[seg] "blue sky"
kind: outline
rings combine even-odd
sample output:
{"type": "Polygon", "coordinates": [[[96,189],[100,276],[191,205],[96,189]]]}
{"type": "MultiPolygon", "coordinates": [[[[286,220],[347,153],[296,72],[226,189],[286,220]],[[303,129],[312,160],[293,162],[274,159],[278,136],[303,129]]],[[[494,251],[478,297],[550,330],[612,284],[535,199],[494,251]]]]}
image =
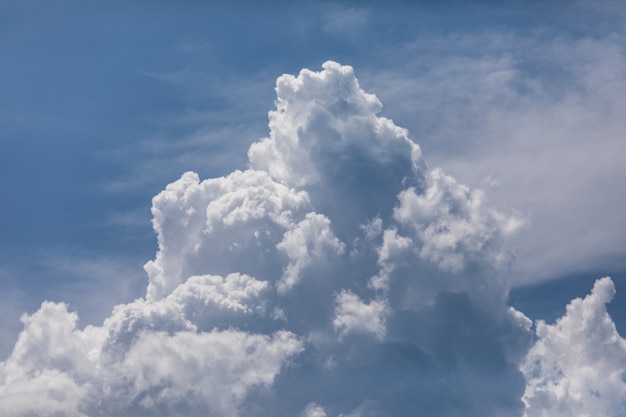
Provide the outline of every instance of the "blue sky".
{"type": "MultiPolygon", "coordinates": [[[[337,379],[348,382],[377,373],[394,378],[393,363],[381,360],[379,367],[360,365],[391,346],[414,343],[422,351],[453,341],[437,334],[428,318],[457,330],[459,311],[471,311],[486,295],[474,287],[493,287],[498,297],[533,320],[555,321],[573,298],[588,295],[598,278],[611,275],[617,294],[607,309],[621,334],[626,330],[626,231],[622,219],[626,208],[625,123],[622,115],[626,104],[626,8],[619,2],[554,1],[529,5],[522,2],[397,2],[383,6],[373,2],[278,2],[267,4],[212,2],[76,2],[4,1],[0,3],[1,105],[0,164],[0,261],[1,305],[0,352],[7,365],[22,328],[21,313],[35,314],[43,301],[64,302],[80,317],[79,327],[114,322],[111,309],[145,296],[150,303],[148,283],[166,294],[192,275],[242,273],[270,282],[277,293],[267,297],[277,316],[294,317],[287,328],[303,346],[284,344],[287,359],[315,384],[325,380],[312,359],[326,355],[329,364],[350,350],[346,347],[320,348],[327,336],[355,344],[364,333],[386,347],[371,344],[337,379]],[[157,195],[186,171],[243,187],[251,182],[228,175],[249,168],[268,173],[274,182],[309,193],[309,203],[294,203],[296,196],[271,187],[296,214],[310,203],[309,211],[325,217],[301,217],[298,229],[272,217],[271,233],[285,233],[281,244],[268,238],[278,254],[261,267],[241,254],[228,264],[193,261],[182,252],[170,260],[153,230],[151,207],[161,207],[157,195]],[[407,144],[378,149],[360,164],[338,169],[329,155],[341,153],[339,161],[354,161],[353,147],[339,148],[322,138],[324,120],[302,126],[317,142],[301,151],[315,156],[310,162],[261,147],[248,151],[251,144],[282,130],[268,126],[268,114],[277,104],[276,78],[305,68],[319,72],[327,59],[352,67],[361,89],[381,100],[381,115],[407,131],[409,140],[421,147],[421,158],[411,159],[407,144]],[[465,206],[469,217],[449,226],[469,229],[464,238],[480,243],[480,251],[461,239],[462,254],[440,252],[428,230],[408,225],[423,211],[428,200],[446,220],[461,215],[442,207],[465,206]],[[325,328],[313,305],[301,304],[300,275],[341,275],[336,288],[322,283],[305,289],[320,297],[333,294],[324,308],[333,324],[325,328]],[[414,269],[448,284],[378,288],[367,279],[396,274],[409,276],[414,269]],[[297,258],[297,241],[314,253],[343,252],[342,261],[297,258]],[[436,173],[438,166],[458,184],[484,191],[484,205],[472,206],[478,194],[469,194],[436,173]],[[395,249],[417,245],[412,257],[385,271],[395,249]],[[352,302],[360,302],[378,328],[356,324],[352,302]],[[405,340],[403,332],[413,316],[426,341],[405,340]],[[362,271],[352,266],[347,258],[372,244],[362,271]],[[318,247],[307,239],[307,229],[328,232],[318,247]],[[440,188],[447,197],[430,201],[419,193],[440,188]],[[142,266],[153,258],[165,274],[145,272],[142,266]],[[502,256],[508,260],[504,269],[480,269],[502,256]],[[415,305],[401,300],[400,292],[420,291],[415,305]],[[381,202],[375,209],[367,195],[379,185],[381,202]],[[363,205],[357,208],[327,197],[347,196],[363,205]],[[166,275],[177,268],[190,274],[174,279],[166,275]],[[357,228],[343,212],[363,217],[357,228]],[[301,176],[301,181],[280,173],[281,168],[301,176]],[[321,170],[316,176],[307,171],[309,162],[321,170]],[[455,277],[467,275],[466,284],[456,284],[455,277]],[[408,175],[410,163],[424,164],[408,175]],[[463,266],[449,266],[459,255],[463,266]],[[403,187],[416,186],[416,197],[403,187]]],[[[258,407],[305,415],[408,415],[437,405],[411,402],[410,389],[394,410],[384,393],[375,398],[367,386],[352,389],[343,402],[321,389],[307,400],[305,385],[283,409],[277,405],[298,372],[276,372],[273,382],[258,382],[276,390],[274,401],[254,390],[219,409],[207,402],[214,415],[254,415],[258,407]]],[[[458,398],[446,383],[432,396],[449,405],[440,415],[477,412],[538,415],[534,404],[520,409],[524,378],[507,367],[520,358],[492,365],[510,390],[511,403],[478,411],[472,390],[458,386],[458,398]]],[[[195,412],[167,402],[141,403],[142,393],[120,414],[159,409],[191,416],[195,412]]],[[[185,249],[191,238],[171,237],[167,219],[186,220],[163,207],[163,244],[185,249]]],[[[490,335],[502,324],[494,318],[500,306],[475,323],[480,334],[490,335]]],[[[460,371],[441,357],[437,365],[418,367],[417,374],[460,371]]],[[[300,94],[291,108],[309,109],[304,103],[324,103],[329,97],[300,94]]],[[[108,413],[81,403],[60,413],[108,413]]],[[[245,324],[265,334],[276,327],[259,320],[245,324]]],[[[368,128],[354,122],[354,131],[366,143],[368,128]]],[[[405,388],[413,376],[398,371],[397,382],[405,388]]],[[[243,329],[239,318],[226,317],[224,323],[243,329]]],[[[352,90],[345,100],[366,100],[352,90]]],[[[216,248],[231,235],[213,237],[216,248]]],[[[217,196],[206,190],[205,204],[217,196]]],[[[362,120],[374,117],[368,106],[362,120]]],[[[349,129],[340,134],[353,141],[349,129]]]]}

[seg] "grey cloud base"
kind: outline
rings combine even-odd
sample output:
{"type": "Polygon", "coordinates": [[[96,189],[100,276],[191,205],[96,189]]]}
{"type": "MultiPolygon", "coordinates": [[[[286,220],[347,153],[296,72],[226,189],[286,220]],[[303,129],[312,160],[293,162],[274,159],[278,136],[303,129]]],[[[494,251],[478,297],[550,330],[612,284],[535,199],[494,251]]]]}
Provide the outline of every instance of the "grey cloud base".
{"type": "Polygon", "coordinates": [[[587,300],[572,303],[565,317],[554,326],[537,324],[538,340],[532,345],[530,319],[507,305],[507,270],[513,259],[510,241],[523,222],[488,205],[482,192],[470,189],[438,169],[428,169],[418,147],[394,121],[378,116],[382,106],[376,97],[361,90],[351,67],[327,61],[320,72],[302,70],[298,76],[284,75],[278,79],[276,109],[269,113],[270,135],[249,147],[249,169],[205,181],[188,171],[153,199],[152,215],[159,246],[155,259],[144,265],[149,279],[145,297],[117,307],[101,326],[77,327],[78,315],[62,303],[45,302],[35,314],[23,317],[24,328],[11,355],[0,366],[0,412],[7,416],[295,416],[513,416],[566,415],[563,410],[583,408],[595,416],[624,414],[624,343],[603,308],[612,287],[609,279],[600,280],[587,300]],[[611,348],[611,359],[601,363],[615,379],[610,386],[577,370],[578,363],[562,362],[564,350],[578,343],[574,335],[594,330],[585,326],[587,316],[599,320],[606,331],[596,332],[593,340],[579,345],[584,365],[595,370],[593,349],[611,348]]]}

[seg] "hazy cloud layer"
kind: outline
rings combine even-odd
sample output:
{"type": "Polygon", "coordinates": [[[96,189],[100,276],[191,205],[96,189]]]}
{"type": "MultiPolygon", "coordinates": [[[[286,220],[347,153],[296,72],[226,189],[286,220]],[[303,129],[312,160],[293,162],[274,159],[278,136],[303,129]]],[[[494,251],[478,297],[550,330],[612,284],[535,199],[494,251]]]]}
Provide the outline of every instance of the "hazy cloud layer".
{"type": "MultiPolygon", "coordinates": [[[[508,305],[507,271],[513,258],[511,240],[524,221],[490,207],[483,193],[461,184],[440,169],[427,169],[418,145],[390,119],[379,117],[381,101],[361,89],[351,67],[328,61],[320,72],[304,70],[297,74],[278,77],[276,109],[269,113],[270,135],[249,147],[249,168],[206,181],[189,171],[152,199],[153,224],[159,240],[156,256],[144,266],[149,279],[145,297],[115,307],[102,326],[78,327],[78,315],[62,303],[44,302],[38,312],[23,317],[24,328],[10,356],[0,364],[0,409],[6,416],[173,416],[415,416],[514,416],[537,415],[538,380],[553,371],[541,365],[559,360],[559,350],[576,344],[592,364],[594,340],[604,349],[606,336],[621,343],[603,370],[618,370],[624,344],[613,328],[588,341],[582,335],[599,327],[574,331],[569,317],[606,301],[610,280],[601,280],[580,309],[575,300],[566,317],[553,328],[540,322],[537,327],[539,339],[525,359],[531,344],[531,321],[508,305]],[[551,344],[550,334],[573,337],[566,345],[551,344]]],[[[604,387],[596,387],[600,405],[584,404],[599,413],[624,406],[613,392],[605,399],[604,387]]],[[[574,365],[557,363],[566,377],[577,380],[574,365]]],[[[608,330],[612,323],[606,314],[599,319],[608,330]]],[[[554,407],[571,406],[567,397],[554,407]]]]}

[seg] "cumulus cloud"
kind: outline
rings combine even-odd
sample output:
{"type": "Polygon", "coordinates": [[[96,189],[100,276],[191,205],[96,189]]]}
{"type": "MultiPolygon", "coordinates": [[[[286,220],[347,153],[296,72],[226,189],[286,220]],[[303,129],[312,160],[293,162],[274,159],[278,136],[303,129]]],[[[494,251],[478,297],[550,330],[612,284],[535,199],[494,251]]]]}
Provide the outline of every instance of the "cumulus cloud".
{"type": "Polygon", "coordinates": [[[82,330],[77,328],[78,315],[68,311],[66,304],[46,302],[36,314],[23,317],[25,327],[11,355],[0,367],[0,403],[5,415],[16,416],[30,415],[55,416],[133,415],[146,409],[150,415],[169,415],[204,410],[214,415],[233,416],[249,390],[272,383],[284,362],[302,350],[302,344],[293,332],[279,331],[268,335],[254,334],[230,328],[200,331],[192,320],[197,320],[191,304],[173,294],[174,298],[156,305],[146,304],[144,300],[117,307],[111,317],[100,327],[88,326],[82,330]]]}
{"type": "Polygon", "coordinates": [[[332,324],[341,336],[351,333],[371,333],[381,340],[385,337],[385,317],[387,310],[386,303],[373,300],[368,303],[363,302],[358,296],[348,291],[341,291],[336,298],[336,314],[332,324]]]}
{"type": "Polygon", "coordinates": [[[309,403],[305,408],[301,415],[303,417],[326,417],[327,415],[322,407],[315,403],[309,403]]]}
{"type": "MultiPolygon", "coordinates": [[[[418,145],[390,119],[380,117],[381,101],[361,89],[351,67],[328,61],[319,72],[307,70],[278,78],[276,108],[269,113],[270,135],[249,147],[249,168],[221,177],[203,180],[188,171],[153,198],[152,215],[159,248],[154,259],[145,264],[148,281],[145,297],[117,306],[101,326],[78,326],[78,315],[62,303],[45,302],[37,312],[22,319],[25,326],[11,355],[0,365],[0,408],[6,416],[205,415],[220,417],[249,416],[399,416],[426,415],[451,416],[511,416],[524,414],[524,376],[519,368],[530,345],[530,320],[507,305],[507,268],[513,257],[510,240],[523,221],[489,206],[483,193],[461,184],[439,169],[428,169],[418,145]]],[[[527,388],[526,405],[533,398],[527,388]]]]}
{"type": "Polygon", "coordinates": [[[582,417],[619,416],[626,416],[626,340],[619,335],[612,320],[606,310],[606,304],[611,301],[615,293],[613,282],[608,276],[596,281],[591,293],[583,299],[575,299],[567,306],[566,313],[552,325],[539,321],[536,328],[537,340],[530,351],[522,369],[528,381],[524,397],[527,417],[552,416],[556,417],[577,415],[582,417]]]}
{"type": "Polygon", "coordinates": [[[89,393],[94,374],[88,355],[98,347],[102,332],[90,327],[80,331],[76,329],[78,314],[68,312],[66,304],[58,303],[44,302],[39,310],[31,316],[25,315],[21,318],[25,328],[20,335],[11,355],[0,367],[0,396],[1,408],[6,415],[18,416],[31,414],[45,416],[65,415],[70,416],[85,416],[78,408],[89,393]]]}

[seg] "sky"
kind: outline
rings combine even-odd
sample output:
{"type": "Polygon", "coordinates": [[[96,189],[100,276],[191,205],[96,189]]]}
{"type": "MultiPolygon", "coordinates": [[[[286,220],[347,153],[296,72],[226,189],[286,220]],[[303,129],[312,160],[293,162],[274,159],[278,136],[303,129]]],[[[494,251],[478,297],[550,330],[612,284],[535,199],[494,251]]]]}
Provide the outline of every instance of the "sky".
{"type": "Polygon", "coordinates": [[[0,0],[0,127],[0,412],[7,416],[301,416],[305,417],[462,416],[626,416],[626,213],[626,6],[619,1],[479,2],[265,2],[53,2],[0,0]]]}

